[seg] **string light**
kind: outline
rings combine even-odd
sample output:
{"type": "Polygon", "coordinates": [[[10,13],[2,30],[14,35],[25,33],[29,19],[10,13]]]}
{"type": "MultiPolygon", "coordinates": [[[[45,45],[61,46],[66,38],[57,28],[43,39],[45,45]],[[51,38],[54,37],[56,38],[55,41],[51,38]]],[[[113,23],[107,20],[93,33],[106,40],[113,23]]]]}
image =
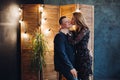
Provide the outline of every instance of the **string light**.
{"type": "Polygon", "coordinates": [[[43,5],[39,7],[39,12],[43,12],[43,5]]]}
{"type": "Polygon", "coordinates": [[[45,12],[44,12],[44,5],[39,6],[40,17],[39,17],[41,22],[40,22],[40,27],[39,28],[40,30],[44,31],[43,34],[47,36],[50,34],[51,29],[45,29],[45,27],[43,27],[44,23],[46,22],[47,18],[44,18],[45,17],[45,12]],[[42,14],[41,13],[42,13],[42,14]],[[45,31],[44,30],[45,30],[45,31]]]}
{"type": "Polygon", "coordinates": [[[21,25],[23,21],[21,20],[19,20],[19,22],[21,25]]]}
{"type": "Polygon", "coordinates": [[[21,8],[19,8],[19,12],[21,12],[21,8]]]}
{"type": "Polygon", "coordinates": [[[28,35],[27,32],[23,32],[25,33],[22,33],[22,37],[26,40],[28,39],[28,35]]]}
{"type": "Polygon", "coordinates": [[[75,12],[81,12],[80,9],[76,9],[75,12]]]}
{"type": "Polygon", "coordinates": [[[50,34],[51,29],[47,29],[44,34],[47,36],[50,34]]]}
{"type": "Polygon", "coordinates": [[[44,10],[44,5],[40,5],[42,6],[39,6],[40,18],[39,16],[40,25],[39,29],[45,32],[42,33],[46,36],[48,36],[50,34],[50,30],[52,29],[45,29],[45,27],[43,26],[47,19],[48,18],[44,18],[45,16],[45,12],[43,12],[44,10]]]}
{"type": "Polygon", "coordinates": [[[22,14],[22,10],[23,9],[19,8],[19,13],[20,17],[22,14]]]}
{"type": "Polygon", "coordinates": [[[41,24],[44,24],[47,19],[48,18],[44,18],[41,20],[41,24]]]}
{"type": "Polygon", "coordinates": [[[26,30],[26,26],[23,20],[23,16],[22,18],[23,14],[22,15],[23,12],[21,8],[18,8],[19,12],[19,22],[21,25],[21,27],[24,27],[24,31],[25,32],[21,33],[21,35],[24,40],[28,40],[29,35],[28,34],[26,30]]]}
{"type": "Polygon", "coordinates": [[[75,12],[81,12],[79,7],[79,3],[78,5],[77,3],[75,12]]]}

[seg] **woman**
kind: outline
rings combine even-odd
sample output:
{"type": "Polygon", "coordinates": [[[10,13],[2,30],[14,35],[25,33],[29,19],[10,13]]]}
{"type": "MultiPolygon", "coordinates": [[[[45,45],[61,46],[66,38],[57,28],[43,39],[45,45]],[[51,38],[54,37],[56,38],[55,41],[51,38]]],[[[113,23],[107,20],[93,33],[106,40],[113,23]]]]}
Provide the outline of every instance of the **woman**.
{"type": "Polygon", "coordinates": [[[76,30],[77,31],[73,32],[73,36],[69,36],[68,38],[71,44],[72,43],[74,46],[75,44],[76,56],[76,62],[75,60],[76,65],[76,69],[78,72],[78,79],[81,80],[79,79],[85,80],[89,80],[89,75],[92,74],[92,70],[91,68],[92,64],[92,60],[90,55],[89,53],[89,49],[87,48],[89,39],[89,36],[90,32],[88,27],[85,22],[84,18],[80,12],[74,12],[73,15],[71,22],[72,24],[76,26],[76,30]]]}

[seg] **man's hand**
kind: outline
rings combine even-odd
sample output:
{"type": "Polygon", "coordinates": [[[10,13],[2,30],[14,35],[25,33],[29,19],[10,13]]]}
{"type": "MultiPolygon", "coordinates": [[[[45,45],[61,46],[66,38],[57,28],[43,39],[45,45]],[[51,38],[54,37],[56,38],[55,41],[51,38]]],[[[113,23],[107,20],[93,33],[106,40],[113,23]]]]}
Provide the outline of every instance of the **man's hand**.
{"type": "Polygon", "coordinates": [[[72,68],[74,69],[71,69],[70,71],[73,76],[73,77],[77,78],[77,73],[76,69],[72,68]]]}

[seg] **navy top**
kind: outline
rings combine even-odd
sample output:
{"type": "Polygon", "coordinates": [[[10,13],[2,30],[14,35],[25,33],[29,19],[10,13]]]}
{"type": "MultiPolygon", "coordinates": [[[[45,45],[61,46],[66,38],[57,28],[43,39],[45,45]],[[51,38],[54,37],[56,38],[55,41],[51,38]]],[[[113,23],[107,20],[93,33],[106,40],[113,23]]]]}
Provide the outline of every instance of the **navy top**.
{"type": "Polygon", "coordinates": [[[69,71],[74,68],[74,58],[75,56],[74,49],[73,45],[69,44],[68,40],[67,35],[63,34],[65,33],[60,32],[57,34],[56,35],[54,39],[54,66],[56,71],[65,71],[65,70],[69,71]]]}

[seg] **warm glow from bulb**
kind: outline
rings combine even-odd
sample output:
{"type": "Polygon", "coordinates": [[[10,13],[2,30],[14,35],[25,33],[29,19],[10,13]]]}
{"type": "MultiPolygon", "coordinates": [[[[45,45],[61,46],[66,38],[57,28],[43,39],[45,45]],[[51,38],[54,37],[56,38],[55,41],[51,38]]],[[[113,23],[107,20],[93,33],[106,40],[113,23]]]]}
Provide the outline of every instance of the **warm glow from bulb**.
{"type": "Polygon", "coordinates": [[[44,24],[46,20],[44,17],[41,21],[42,23],[43,24],[44,24]]]}
{"type": "Polygon", "coordinates": [[[13,25],[13,27],[16,27],[18,23],[19,17],[20,16],[19,13],[19,9],[18,5],[14,4],[11,4],[9,7],[8,12],[5,13],[7,18],[6,18],[9,23],[13,25]]]}
{"type": "Polygon", "coordinates": [[[81,12],[80,9],[76,9],[75,12],[81,12]]]}
{"type": "Polygon", "coordinates": [[[22,37],[25,39],[29,39],[27,38],[29,37],[27,33],[22,33],[22,37]]]}
{"type": "Polygon", "coordinates": [[[47,36],[50,34],[50,29],[48,29],[43,33],[47,36]]]}
{"type": "Polygon", "coordinates": [[[72,26],[73,30],[76,30],[76,26],[74,25],[72,26]]]}
{"type": "Polygon", "coordinates": [[[20,13],[21,12],[21,8],[19,8],[20,13]]]}
{"type": "Polygon", "coordinates": [[[19,23],[22,23],[24,21],[20,20],[19,19],[19,23]]]}
{"type": "Polygon", "coordinates": [[[46,17],[47,13],[46,15],[46,12],[42,12],[42,17],[46,17]]]}
{"type": "Polygon", "coordinates": [[[20,11],[19,15],[21,16],[22,14],[20,11]]]}
{"type": "Polygon", "coordinates": [[[81,12],[80,9],[79,3],[78,5],[77,3],[75,12],[81,12]]]}
{"type": "Polygon", "coordinates": [[[76,26],[74,24],[70,29],[70,31],[75,31],[76,30],[76,26]]]}
{"type": "Polygon", "coordinates": [[[19,8],[19,15],[22,15],[22,10],[23,9],[19,8]]]}
{"type": "Polygon", "coordinates": [[[43,6],[40,6],[39,9],[40,12],[43,12],[43,6]]]}
{"type": "Polygon", "coordinates": [[[42,26],[38,27],[42,29],[43,27],[43,25],[40,25],[42,26]]]}
{"type": "Polygon", "coordinates": [[[19,10],[20,10],[18,6],[14,4],[10,6],[10,8],[12,16],[17,17],[19,17],[19,10]]]}

